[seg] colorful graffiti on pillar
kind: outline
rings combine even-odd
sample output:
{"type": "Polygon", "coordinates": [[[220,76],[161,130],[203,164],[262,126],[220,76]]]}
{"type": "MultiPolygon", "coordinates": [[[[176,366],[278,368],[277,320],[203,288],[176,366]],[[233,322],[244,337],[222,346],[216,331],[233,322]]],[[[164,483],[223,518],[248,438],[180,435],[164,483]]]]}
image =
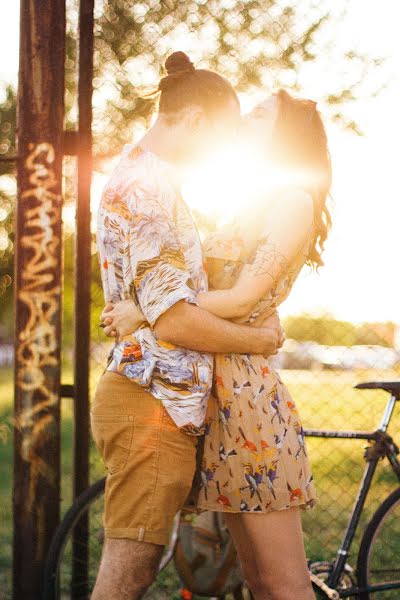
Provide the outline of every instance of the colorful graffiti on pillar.
{"type": "Polygon", "coordinates": [[[14,420],[14,424],[23,434],[21,454],[23,459],[30,463],[30,488],[27,500],[28,506],[32,505],[35,495],[35,490],[39,475],[43,476],[51,485],[56,485],[55,474],[53,470],[40,455],[40,451],[52,429],[56,426],[51,407],[58,403],[58,395],[46,383],[46,367],[57,367],[58,363],[57,319],[56,314],[60,306],[60,278],[55,276],[55,272],[60,269],[59,248],[60,240],[53,227],[60,222],[61,196],[53,191],[57,186],[53,165],[55,158],[53,145],[45,142],[29,146],[29,153],[25,162],[30,187],[22,192],[20,196],[24,218],[24,224],[20,244],[20,252],[24,253],[23,268],[19,275],[20,281],[17,298],[17,306],[23,305],[24,323],[20,329],[16,351],[16,385],[22,394],[35,394],[35,402],[22,409],[14,420]]]}

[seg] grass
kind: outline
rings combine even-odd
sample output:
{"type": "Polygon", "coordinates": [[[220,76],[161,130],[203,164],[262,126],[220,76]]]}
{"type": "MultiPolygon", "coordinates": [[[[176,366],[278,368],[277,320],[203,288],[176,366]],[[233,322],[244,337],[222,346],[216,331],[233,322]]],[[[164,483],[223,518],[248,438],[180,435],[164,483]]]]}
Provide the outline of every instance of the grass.
{"type": "MultiPolygon", "coordinates": [[[[314,509],[303,513],[303,522],[307,555],[314,560],[328,560],[332,559],[340,543],[364,468],[363,454],[364,440],[325,440],[308,438],[307,442],[320,501],[314,509]]],[[[284,371],[282,376],[299,408],[305,428],[351,429],[372,430],[378,426],[387,398],[386,392],[353,390],[353,385],[359,381],[378,379],[399,378],[397,373],[370,371],[354,372],[312,371],[284,371]]],[[[0,373],[0,600],[8,600],[11,596],[12,512],[12,449],[13,440],[10,418],[12,414],[13,390],[12,370],[3,368],[0,373]]],[[[71,400],[65,398],[62,402],[62,514],[71,503],[73,413],[71,400]]],[[[396,485],[396,481],[386,462],[378,467],[349,562],[354,566],[359,538],[365,524],[379,504],[396,485]]],[[[166,592],[176,579],[172,570],[166,572],[158,583],[157,598],[172,598],[171,592],[166,592]]],[[[92,442],[90,460],[92,482],[105,473],[102,462],[92,442]]],[[[399,427],[400,410],[396,410],[389,429],[396,438],[399,427]]],[[[91,372],[91,391],[103,368],[96,367],[91,372]]],[[[72,383],[72,370],[66,367],[63,372],[63,383],[72,383]]]]}

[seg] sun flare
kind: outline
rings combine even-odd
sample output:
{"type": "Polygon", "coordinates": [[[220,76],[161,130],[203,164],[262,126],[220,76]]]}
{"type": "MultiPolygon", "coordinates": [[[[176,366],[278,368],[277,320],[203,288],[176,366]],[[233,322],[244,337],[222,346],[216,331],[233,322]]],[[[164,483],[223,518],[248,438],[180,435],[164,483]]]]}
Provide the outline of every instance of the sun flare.
{"type": "Polygon", "coordinates": [[[189,206],[215,221],[219,225],[223,225],[239,213],[245,211],[257,210],[268,194],[274,189],[289,185],[297,186],[301,188],[308,187],[313,176],[303,171],[296,171],[279,168],[267,161],[257,148],[246,142],[238,141],[214,153],[211,157],[195,170],[191,177],[183,184],[183,195],[189,206]]]}

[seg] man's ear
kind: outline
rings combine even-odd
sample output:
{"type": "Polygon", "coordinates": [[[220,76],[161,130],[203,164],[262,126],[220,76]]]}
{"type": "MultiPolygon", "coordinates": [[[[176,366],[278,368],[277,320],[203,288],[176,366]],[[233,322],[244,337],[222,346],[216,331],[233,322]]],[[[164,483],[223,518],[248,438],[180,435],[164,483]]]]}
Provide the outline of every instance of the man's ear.
{"type": "Polygon", "coordinates": [[[197,105],[192,105],[187,107],[186,107],[183,115],[182,120],[186,128],[193,131],[202,130],[204,127],[206,119],[203,109],[197,105]]]}

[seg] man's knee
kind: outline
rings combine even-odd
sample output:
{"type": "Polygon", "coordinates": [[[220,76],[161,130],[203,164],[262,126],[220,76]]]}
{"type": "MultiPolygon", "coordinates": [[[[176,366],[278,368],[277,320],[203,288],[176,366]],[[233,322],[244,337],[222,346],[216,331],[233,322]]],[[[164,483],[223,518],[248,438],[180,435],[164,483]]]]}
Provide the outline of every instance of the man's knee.
{"type": "Polygon", "coordinates": [[[101,564],[92,599],[101,600],[112,597],[112,593],[118,590],[119,598],[132,600],[140,597],[143,592],[147,590],[155,580],[163,550],[163,546],[127,539],[106,538],[101,564]]]}

